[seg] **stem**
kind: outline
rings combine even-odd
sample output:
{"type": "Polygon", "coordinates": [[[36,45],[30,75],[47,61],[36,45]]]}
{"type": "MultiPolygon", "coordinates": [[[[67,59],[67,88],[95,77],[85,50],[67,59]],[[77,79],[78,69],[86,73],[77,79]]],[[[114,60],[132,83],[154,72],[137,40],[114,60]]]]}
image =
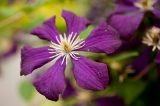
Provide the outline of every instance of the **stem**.
{"type": "Polygon", "coordinates": [[[138,75],[134,77],[135,80],[139,80],[140,79],[149,72],[149,70],[153,65],[154,67],[154,63],[152,61],[152,63],[145,67],[138,75]]]}

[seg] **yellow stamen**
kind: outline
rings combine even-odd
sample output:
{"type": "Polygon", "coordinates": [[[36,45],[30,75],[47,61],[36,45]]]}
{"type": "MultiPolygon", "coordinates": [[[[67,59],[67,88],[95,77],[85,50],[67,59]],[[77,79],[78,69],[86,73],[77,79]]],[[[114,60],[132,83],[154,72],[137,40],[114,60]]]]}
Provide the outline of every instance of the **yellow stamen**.
{"type": "Polygon", "coordinates": [[[135,1],[134,5],[139,8],[143,11],[149,11],[153,10],[153,6],[156,1],[157,0],[140,0],[136,2],[135,1]]]}
{"type": "Polygon", "coordinates": [[[160,28],[154,27],[152,29],[147,32],[145,37],[144,37],[142,42],[147,45],[149,46],[153,46],[152,52],[153,51],[157,50],[156,49],[160,50],[160,28]]]}

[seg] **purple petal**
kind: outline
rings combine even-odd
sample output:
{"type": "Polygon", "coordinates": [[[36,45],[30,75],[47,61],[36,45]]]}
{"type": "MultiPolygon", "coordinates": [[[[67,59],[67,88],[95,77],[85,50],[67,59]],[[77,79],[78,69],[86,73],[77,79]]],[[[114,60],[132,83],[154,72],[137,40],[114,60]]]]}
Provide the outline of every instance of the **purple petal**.
{"type": "Polygon", "coordinates": [[[76,91],[74,87],[72,86],[70,81],[68,79],[66,82],[66,87],[65,92],[64,90],[62,97],[64,98],[62,99],[67,99],[68,98],[76,95],[76,91]]]}
{"type": "Polygon", "coordinates": [[[155,57],[155,62],[158,64],[160,64],[160,52],[158,52],[156,58],[155,57]]]}
{"type": "Polygon", "coordinates": [[[24,46],[26,47],[22,48],[21,53],[21,73],[19,74],[23,75],[27,75],[31,73],[32,73],[33,70],[38,68],[42,66],[52,60],[50,58],[48,58],[52,55],[48,53],[48,48],[50,47],[45,46],[47,47],[33,48],[29,46],[24,46]]]}
{"type": "Polygon", "coordinates": [[[144,16],[144,13],[137,10],[139,9],[132,7],[126,8],[128,7],[119,6],[121,7],[117,7],[117,11],[116,11],[109,17],[107,21],[108,21],[108,23],[118,31],[122,37],[126,38],[130,38],[131,34],[132,36],[133,34],[138,28],[144,16]]]}
{"type": "Polygon", "coordinates": [[[33,83],[38,92],[39,92],[43,95],[48,99],[50,100],[57,101],[59,97],[60,94],[62,94],[65,88],[65,80],[64,71],[66,66],[65,64],[61,64],[62,60],[63,59],[58,59],[60,60],[57,60],[55,64],[50,68],[49,69],[48,71],[38,78],[36,79],[35,80],[33,83]]]}
{"type": "Polygon", "coordinates": [[[111,53],[115,51],[121,44],[121,42],[119,38],[119,34],[117,33],[115,29],[114,29],[110,26],[105,23],[103,23],[101,24],[91,32],[87,39],[85,41],[85,46],[79,50],[86,51],[94,52],[107,53],[111,53]]]}
{"type": "Polygon", "coordinates": [[[132,67],[135,71],[137,73],[141,72],[143,70],[149,65],[150,61],[150,52],[151,52],[150,48],[145,48],[140,55],[136,58],[134,60],[131,64],[131,69],[132,67]]]}
{"type": "Polygon", "coordinates": [[[121,4],[130,5],[134,5],[132,4],[138,0],[114,0],[116,3],[121,4]]]}
{"type": "Polygon", "coordinates": [[[159,19],[160,19],[160,6],[159,5],[160,1],[157,2],[159,3],[155,3],[153,11],[152,11],[155,16],[159,19]]]}
{"type": "Polygon", "coordinates": [[[120,53],[124,51],[127,51],[135,49],[140,46],[141,46],[142,42],[140,38],[139,40],[139,37],[136,37],[128,40],[124,40],[123,39],[122,44],[119,49],[118,49],[113,53],[115,54],[120,53]]]}
{"type": "Polygon", "coordinates": [[[42,25],[35,28],[31,31],[31,34],[35,35],[42,39],[49,40],[47,41],[52,41],[56,42],[56,37],[54,37],[59,35],[59,33],[57,29],[56,30],[55,21],[55,16],[52,17],[43,23],[42,25]]]}
{"type": "Polygon", "coordinates": [[[63,9],[62,16],[64,19],[65,19],[68,31],[68,35],[69,34],[73,32],[78,34],[76,35],[79,35],[82,31],[86,29],[90,23],[87,19],[80,17],[71,12],[64,10],[63,9]]]}
{"type": "Polygon", "coordinates": [[[117,96],[107,96],[105,97],[101,97],[95,100],[95,102],[96,102],[98,106],[125,106],[125,104],[123,100],[121,100],[123,99],[117,96]]]}
{"type": "Polygon", "coordinates": [[[80,58],[78,60],[72,59],[73,67],[73,72],[76,80],[79,85],[80,86],[85,89],[92,90],[101,90],[105,89],[105,88],[109,82],[109,79],[107,65],[105,64],[96,62],[86,58],[87,57],[80,56],[80,58]]]}
{"type": "Polygon", "coordinates": [[[139,11],[139,8],[133,6],[125,5],[119,5],[117,6],[116,6],[112,13],[113,14],[117,13],[122,14],[126,14],[124,13],[128,14],[127,13],[135,12],[139,11]]]}

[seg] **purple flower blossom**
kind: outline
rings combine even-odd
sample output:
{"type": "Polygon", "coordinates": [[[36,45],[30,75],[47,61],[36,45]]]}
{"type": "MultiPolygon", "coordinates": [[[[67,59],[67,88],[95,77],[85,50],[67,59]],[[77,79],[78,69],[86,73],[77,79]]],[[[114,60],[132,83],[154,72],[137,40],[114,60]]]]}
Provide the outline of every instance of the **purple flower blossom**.
{"type": "Polygon", "coordinates": [[[53,60],[55,61],[55,64],[48,69],[48,71],[38,78],[33,82],[36,89],[43,95],[47,98],[54,101],[58,100],[60,94],[62,94],[65,89],[65,79],[64,72],[68,62],[68,59],[70,59],[73,65],[73,73],[76,80],[79,86],[85,89],[92,90],[101,90],[105,89],[105,88],[108,83],[109,79],[108,74],[108,70],[106,64],[93,61],[85,57],[80,55],[80,51],[92,52],[103,53],[108,53],[108,54],[113,52],[120,46],[121,42],[119,38],[118,33],[110,26],[105,23],[103,23],[96,27],[85,40],[82,40],[78,37],[81,32],[86,29],[89,24],[89,21],[85,19],[75,15],[75,14],[68,11],[63,11],[61,16],[65,19],[67,26],[67,33],[63,35],[59,33],[55,26],[55,16],[46,21],[40,26],[37,27],[32,30],[31,34],[35,35],[42,39],[50,41],[50,46],[41,47],[37,48],[33,48],[29,46],[25,46],[21,51],[21,75],[27,75],[31,73],[36,69],[53,60]]]}
{"type": "Polygon", "coordinates": [[[114,28],[118,30],[122,37],[127,38],[129,38],[133,33],[133,32],[137,30],[141,23],[143,19],[146,12],[151,12],[156,16],[154,17],[160,18],[160,10],[158,6],[158,5],[160,2],[159,0],[116,0],[117,5],[114,11],[110,16],[108,19],[109,24],[114,27],[114,28]]]}
{"type": "Polygon", "coordinates": [[[131,67],[130,68],[134,69],[134,73],[138,74],[139,73],[143,71],[151,62],[151,58],[150,60],[151,56],[150,58],[151,54],[151,49],[149,48],[144,48],[144,51],[143,49],[139,56],[134,59],[131,63],[130,65],[131,67]]]}
{"type": "Polygon", "coordinates": [[[144,37],[142,42],[147,45],[149,46],[153,46],[152,51],[155,51],[156,49],[160,50],[160,28],[154,26],[153,28],[152,28],[147,32],[145,37],[144,37]]]}
{"type": "Polygon", "coordinates": [[[76,89],[73,87],[69,79],[67,79],[66,82],[66,87],[63,93],[62,98],[65,99],[66,99],[70,97],[75,97],[73,96],[77,95],[76,89]]]}
{"type": "MultiPolygon", "coordinates": [[[[160,48],[160,30],[159,28],[154,26],[155,27],[153,27],[147,31],[145,35],[142,40],[142,43],[146,45],[145,46],[147,45],[149,47],[144,47],[144,49],[137,58],[134,59],[131,64],[131,68],[135,70],[135,73],[138,73],[146,70],[149,65],[153,60],[151,58],[151,53],[154,51],[159,52],[160,48]]],[[[159,63],[157,62],[160,61],[159,59],[160,59],[159,57],[159,53],[157,53],[157,56],[155,58],[155,63],[159,63]]]]}

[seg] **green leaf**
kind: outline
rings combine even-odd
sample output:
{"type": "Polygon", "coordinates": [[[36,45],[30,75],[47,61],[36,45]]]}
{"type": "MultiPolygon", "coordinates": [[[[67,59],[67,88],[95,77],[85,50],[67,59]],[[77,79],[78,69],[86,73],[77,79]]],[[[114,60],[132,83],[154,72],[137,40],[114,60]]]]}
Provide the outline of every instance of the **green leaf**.
{"type": "Polygon", "coordinates": [[[106,60],[105,58],[106,62],[108,62],[109,63],[115,61],[122,61],[123,59],[123,61],[134,57],[138,56],[139,53],[137,51],[134,51],[130,52],[124,52],[114,56],[110,57],[109,56],[106,60]]]}
{"type": "Polygon", "coordinates": [[[112,85],[112,89],[114,89],[119,95],[123,97],[126,103],[129,104],[133,102],[143,91],[145,88],[147,84],[148,83],[140,80],[134,80],[128,79],[121,83],[119,82],[120,83],[115,83],[112,85]]]}
{"type": "Polygon", "coordinates": [[[136,51],[132,51],[134,52],[125,52],[117,55],[113,57],[112,56],[112,60],[117,61],[119,61],[127,59],[138,56],[138,52],[136,51]]]}
{"type": "Polygon", "coordinates": [[[93,29],[94,27],[93,26],[89,26],[88,28],[81,33],[80,33],[79,37],[82,39],[86,38],[90,33],[93,29]]]}
{"type": "Polygon", "coordinates": [[[22,98],[26,101],[31,101],[33,99],[35,91],[34,93],[34,89],[32,83],[28,81],[22,81],[20,84],[19,88],[19,92],[22,98]]]}

